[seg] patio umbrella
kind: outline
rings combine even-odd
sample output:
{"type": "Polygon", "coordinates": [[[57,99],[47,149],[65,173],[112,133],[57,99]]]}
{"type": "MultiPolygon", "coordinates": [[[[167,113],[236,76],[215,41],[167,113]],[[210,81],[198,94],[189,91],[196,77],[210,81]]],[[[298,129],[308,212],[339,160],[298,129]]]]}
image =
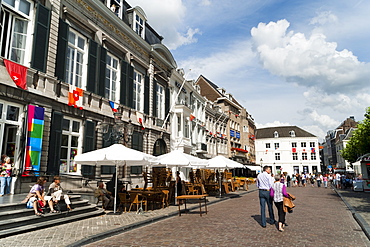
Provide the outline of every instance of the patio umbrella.
{"type": "MultiPolygon", "coordinates": [[[[244,168],[244,166],[240,163],[236,162],[225,157],[220,155],[208,160],[206,168],[218,169],[225,168],[223,169],[229,168],[227,169],[240,168],[244,168]]],[[[221,185],[222,186],[221,180],[221,176],[219,176],[220,189],[219,190],[219,195],[221,198],[222,191],[221,185]]]]}
{"type": "MultiPolygon", "coordinates": [[[[177,150],[172,151],[172,152],[158,156],[156,161],[160,164],[165,165],[168,167],[177,167],[175,168],[182,167],[205,167],[207,161],[188,154],[186,154],[178,150],[177,150]]],[[[177,185],[175,182],[175,199],[177,196],[177,185]]]]}
{"type": "MultiPolygon", "coordinates": [[[[121,144],[114,144],[108,147],[100,149],[77,155],[74,159],[74,162],[78,164],[91,165],[101,164],[106,165],[113,165],[116,167],[115,190],[115,198],[117,198],[117,167],[127,165],[148,165],[155,162],[156,158],[154,156],[135,150],[128,148],[121,144]]],[[[114,213],[116,213],[116,200],[114,200],[114,213]]]]}

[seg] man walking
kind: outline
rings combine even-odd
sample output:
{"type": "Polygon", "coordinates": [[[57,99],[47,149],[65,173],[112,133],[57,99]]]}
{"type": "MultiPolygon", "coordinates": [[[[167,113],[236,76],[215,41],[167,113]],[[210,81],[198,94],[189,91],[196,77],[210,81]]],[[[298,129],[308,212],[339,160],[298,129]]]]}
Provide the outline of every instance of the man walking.
{"type": "Polygon", "coordinates": [[[270,196],[270,190],[274,182],[272,177],[271,176],[271,168],[268,166],[264,166],[263,169],[263,173],[260,173],[257,177],[257,186],[259,190],[259,194],[261,213],[261,223],[262,227],[266,228],[266,215],[265,208],[266,210],[266,205],[267,203],[270,219],[269,223],[271,224],[275,224],[276,222],[274,218],[274,214],[272,204],[272,199],[270,196]]]}

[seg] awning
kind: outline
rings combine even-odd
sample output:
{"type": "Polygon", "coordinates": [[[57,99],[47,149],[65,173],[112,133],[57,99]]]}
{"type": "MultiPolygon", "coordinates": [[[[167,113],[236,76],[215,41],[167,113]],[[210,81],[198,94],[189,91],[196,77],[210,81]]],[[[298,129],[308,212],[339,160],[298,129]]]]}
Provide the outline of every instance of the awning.
{"type": "Polygon", "coordinates": [[[262,167],[258,166],[245,165],[245,167],[253,171],[259,171],[262,169],[260,168],[262,167]]]}

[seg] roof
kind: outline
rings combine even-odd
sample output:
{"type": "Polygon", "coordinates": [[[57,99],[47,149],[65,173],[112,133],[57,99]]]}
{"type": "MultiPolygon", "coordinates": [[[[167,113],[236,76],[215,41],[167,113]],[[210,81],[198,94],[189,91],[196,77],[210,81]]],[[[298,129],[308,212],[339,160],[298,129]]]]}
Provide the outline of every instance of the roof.
{"type": "Polygon", "coordinates": [[[274,138],[274,134],[276,130],[277,131],[280,139],[281,138],[288,137],[293,137],[290,135],[290,131],[294,130],[295,134],[295,137],[316,137],[316,136],[296,126],[282,126],[278,127],[272,127],[256,129],[256,139],[273,138],[274,138]]]}

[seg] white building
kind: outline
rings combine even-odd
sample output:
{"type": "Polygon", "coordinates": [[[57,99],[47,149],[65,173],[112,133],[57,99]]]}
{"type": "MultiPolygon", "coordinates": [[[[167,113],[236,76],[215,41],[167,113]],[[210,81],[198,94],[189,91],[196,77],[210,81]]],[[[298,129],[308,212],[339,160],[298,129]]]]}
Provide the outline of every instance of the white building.
{"type": "Polygon", "coordinates": [[[304,172],[307,173],[321,173],[320,165],[319,150],[318,137],[296,126],[285,126],[283,127],[275,127],[256,129],[256,161],[259,162],[261,166],[267,165],[272,167],[272,173],[276,174],[282,172],[286,172],[287,174],[300,173],[304,172]]]}
{"type": "Polygon", "coordinates": [[[354,170],[351,167],[349,162],[345,160],[344,159],[341,155],[341,151],[345,148],[348,142],[352,136],[356,128],[351,128],[347,130],[345,134],[340,134],[339,137],[338,141],[335,143],[336,148],[337,164],[336,168],[335,170],[339,172],[340,171],[344,171],[351,172],[354,170]]]}

